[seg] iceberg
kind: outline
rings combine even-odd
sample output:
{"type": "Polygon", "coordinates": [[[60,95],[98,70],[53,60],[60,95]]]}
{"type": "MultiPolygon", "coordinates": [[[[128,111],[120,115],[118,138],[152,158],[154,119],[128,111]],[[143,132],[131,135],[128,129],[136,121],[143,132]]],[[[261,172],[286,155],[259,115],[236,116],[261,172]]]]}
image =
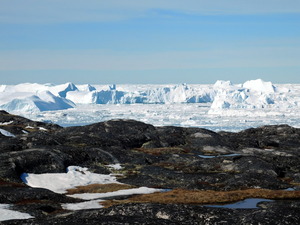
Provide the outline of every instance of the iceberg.
{"type": "Polygon", "coordinates": [[[241,87],[238,85],[235,86],[228,82],[222,82],[218,81],[214,86],[216,93],[214,100],[212,103],[210,113],[213,114],[219,113],[218,110],[223,109],[254,109],[267,108],[271,105],[275,103],[277,99],[275,95],[276,87],[270,82],[265,82],[260,79],[248,81],[241,85],[241,87]]]}
{"type": "Polygon", "coordinates": [[[264,93],[268,94],[273,93],[276,91],[276,87],[270,82],[264,82],[263,80],[259,79],[255,80],[246,81],[242,86],[242,87],[250,90],[251,91],[255,91],[260,93],[264,93]]]}
{"type": "Polygon", "coordinates": [[[69,82],[69,83],[64,84],[60,85],[58,85],[50,87],[49,88],[48,90],[54,94],[54,95],[59,96],[65,98],[68,92],[74,91],[78,90],[78,89],[75,84],[69,82]]]}
{"type": "Polygon", "coordinates": [[[27,83],[15,85],[1,85],[0,92],[0,108],[7,111],[12,112],[35,112],[57,110],[62,110],[75,107],[75,104],[70,100],[65,98],[68,92],[70,92],[78,90],[76,86],[72,83],[68,83],[60,85],[47,84],[27,83]]]}
{"type": "Polygon", "coordinates": [[[241,84],[233,84],[232,82],[219,80],[212,84],[127,84],[119,85],[79,84],[67,83],[59,85],[27,83],[15,85],[0,85],[0,109],[41,121],[51,121],[64,126],[84,124],[120,118],[138,120],[158,126],[174,125],[181,126],[205,127],[214,130],[219,129],[231,129],[236,130],[243,129],[260,124],[273,123],[271,124],[286,123],[293,126],[300,127],[300,118],[298,114],[300,107],[300,84],[274,84],[259,79],[247,81],[241,84]]]}
{"type": "Polygon", "coordinates": [[[47,91],[42,91],[44,92],[37,93],[37,95],[33,95],[28,97],[23,98],[19,98],[13,99],[7,103],[0,106],[1,109],[11,112],[35,112],[42,111],[61,110],[71,108],[72,108],[76,105],[71,101],[60,97],[54,96],[51,92],[47,91]]]}

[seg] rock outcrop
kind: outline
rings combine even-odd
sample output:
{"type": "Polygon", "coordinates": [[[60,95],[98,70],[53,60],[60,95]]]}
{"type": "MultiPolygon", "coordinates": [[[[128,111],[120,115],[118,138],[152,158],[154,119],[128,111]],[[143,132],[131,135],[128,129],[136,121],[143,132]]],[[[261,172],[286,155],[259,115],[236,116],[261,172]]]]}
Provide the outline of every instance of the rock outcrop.
{"type": "Polygon", "coordinates": [[[113,120],[84,126],[63,128],[57,125],[32,121],[1,110],[0,115],[0,129],[9,132],[0,134],[0,203],[13,204],[13,208],[19,211],[28,213],[36,218],[26,220],[4,221],[3,224],[260,224],[300,224],[300,194],[296,191],[300,190],[300,130],[287,125],[269,126],[248,129],[238,133],[224,132],[215,132],[200,128],[158,127],[132,120],[113,120]],[[113,203],[107,208],[74,211],[66,210],[61,207],[61,203],[71,203],[83,201],[44,189],[29,187],[24,184],[20,177],[22,173],[63,173],[71,165],[86,167],[94,173],[109,174],[111,170],[106,166],[112,164],[121,164],[123,168],[119,172],[118,181],[136,187],[144,186],[169,190],[196,191],[194,190],[226,192],[236,190],[260,189],[277,190],[296,190],[293,198],[277,200],[275,195],[272,202],[262,200],[255,209],[238,209],[210,207],[200,204],[179,203],[163,204],[156,202],[150,196],[148,202],[135,202],[128,196],[122,197],[123,202],[116,198],[110,199],[113,203]]]}

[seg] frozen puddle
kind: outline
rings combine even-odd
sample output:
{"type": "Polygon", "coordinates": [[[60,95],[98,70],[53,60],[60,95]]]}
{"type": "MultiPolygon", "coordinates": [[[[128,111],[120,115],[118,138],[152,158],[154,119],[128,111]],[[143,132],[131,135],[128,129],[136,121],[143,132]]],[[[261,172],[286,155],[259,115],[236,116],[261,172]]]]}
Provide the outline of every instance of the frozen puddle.
{"type": "Polygon", "coordinates": [[[0,129],[0,133],[5,136],[10,137],[17,137],[15,135],[3,129],[0,129]]]}
{"type": "Polygon", "coordinates": [[[11,210],[9,209],[10,205],[6,204],[0,204],[0,221],[13,220],[26,219],[35,218],[30,215],[26,213],[22,213],[17,211],[11,210]]]}
{"type": "Polygon", "coordinates": [[[233,209],[253,209],[258,208],[257,205],[259,202],[268,201],[266,202],[271,202],[274,200],[259,198],[250,198],[242,201],[237,202],[232,204],[220,205],[205,205],[208,207],[228,208],[233,209]]]}
{"type": "Polygon", "coordinates": [[[289,188],[285,189],[285,191],[295,191],[297,189],[293,188],[289,188]]]}
{"type": "Polygon", "coordinates": [[[241,156],[241,154],[227,154],[225,155],[218,155],[214,156],[210,155],[212,156],[208,155],[198,155],[199,157],[207,159],[221,157],[230,157],[241,156]]]}

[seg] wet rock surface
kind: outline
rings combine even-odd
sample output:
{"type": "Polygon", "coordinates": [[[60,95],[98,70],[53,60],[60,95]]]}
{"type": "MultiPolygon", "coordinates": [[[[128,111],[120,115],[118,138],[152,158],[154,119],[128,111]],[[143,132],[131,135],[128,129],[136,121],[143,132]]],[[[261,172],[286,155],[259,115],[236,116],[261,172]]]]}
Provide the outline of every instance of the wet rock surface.
{"type": "Polygon", "coordinates": [[[224,132],[215,132],[199,128],[165,127],[157,127],[132,120],[113,120],[84,126],[63,128],[57,125],[33,121],[1,111],[0,116],[0,128],[15,136],[0,134],[0,203],[13,204],[13,208],[21,212],[25,212],[35,217],[34,219],[9,221],[3,221],[2,224],[260,224],[298,224],[300,220],[300,204],[298,199],[279,200],[258,204],[258,208],[252,209],[231,209],[182,204],[132,203],[112,206],[108,208],[74,211],[63,210],[61,204],[81,201],[61,194],[57,194],[45,189],[28,187],[20,179],[21,173],[65,173],[68,166],[75,165],[89,168],[93,173],[107,174],[111,172],[106,165],[120,163],[122,167],[117,181],[139,187],[144,186],[164,189],[209,190],[221,191],[240,190],[251,188],[262,188],[276,190],[283,190],[289,188],[300,191],[300,129],[294,128],[287,125],[269,126],[248,129],[238,133],[224,132]]]}

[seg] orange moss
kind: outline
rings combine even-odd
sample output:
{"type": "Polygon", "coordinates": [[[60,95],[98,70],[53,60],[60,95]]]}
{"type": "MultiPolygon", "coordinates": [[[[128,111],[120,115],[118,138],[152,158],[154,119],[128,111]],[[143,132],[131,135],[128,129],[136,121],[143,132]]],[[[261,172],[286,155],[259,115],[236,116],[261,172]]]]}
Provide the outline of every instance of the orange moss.
{"type": "Polygon", "coordinates": [[[69,189],[67,190],[67,194],[72,195],[72,194],[85,193],[104,193],[116,191],[121,190],[129,189],[134,188],[133,186],[125,184],[111,183],[109,184],[93,184],[85,186],[79,186],[73,189],[69,189]]]}
{"type": "Polygon", "coordinates": [[[229,191],[210,191],[190,190],[176,189],[169,192],[157,193],[141,195],[134,196],[130,198],[125,200],[121,200],[117,201],[113,200],[106,201],[102,203],[105,207],[109,207],[113,205],[119,204],[134,203],[149,203],[172,204],[222,204],[240,201],[249,198],[255,198],[278,199],[300,199],[300,191],[285,191],[279,190],[257,189],[252,189],[229,191]]]}
{"type": "Polygon", "coordinates": [[[189,151],[185,149],[177,147],[166,147],[162,148],[137,148],[133,150],[140,152],[141,152],[152,155],[172,154],[184,154],[189,153],[189,151]]]}
{"type": "Polygon", "coordinates": [[[0,186],[13,187],[26,187],[26,185],[22,183],[20,183],[12,182],[1,179],[0,180],[0,186]]]}

